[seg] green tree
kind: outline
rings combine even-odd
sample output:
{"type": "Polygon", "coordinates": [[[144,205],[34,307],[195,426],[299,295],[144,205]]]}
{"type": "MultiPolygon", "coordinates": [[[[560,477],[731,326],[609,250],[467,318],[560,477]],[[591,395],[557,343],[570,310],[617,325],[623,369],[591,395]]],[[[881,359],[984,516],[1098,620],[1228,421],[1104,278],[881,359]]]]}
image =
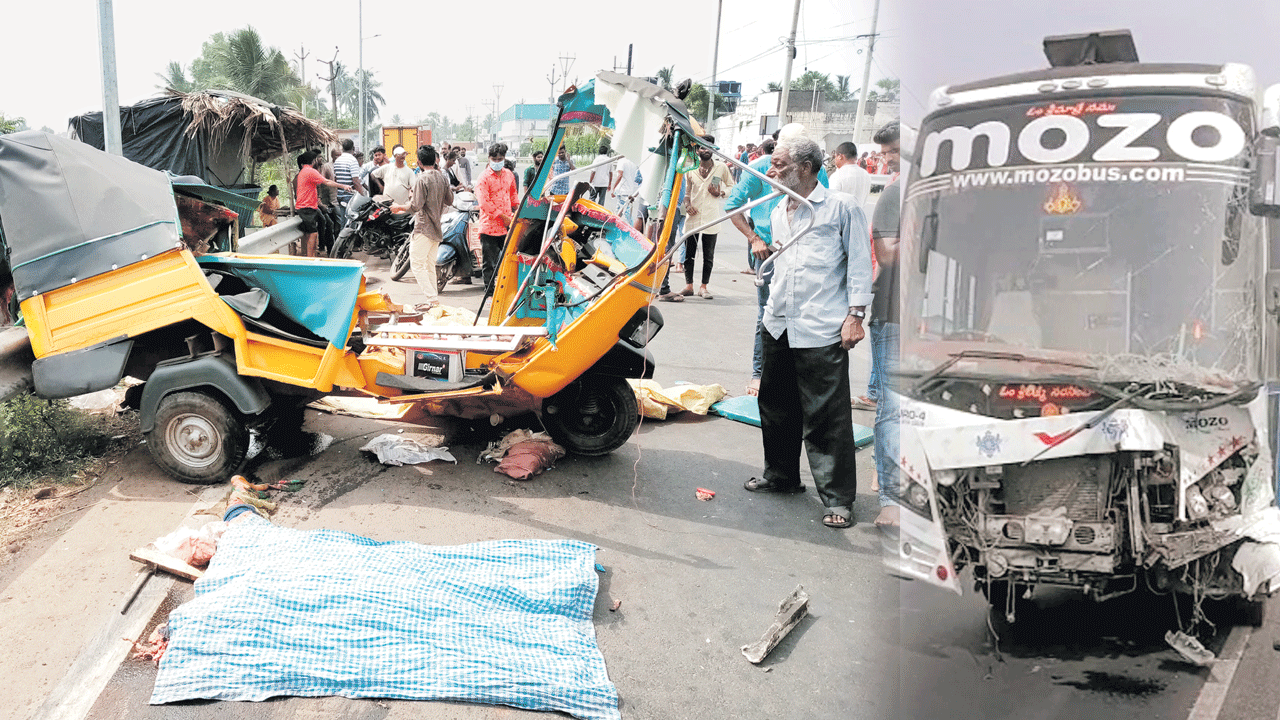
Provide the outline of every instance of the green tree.
{"type": "Polygon", "coordinates": [[[360,95],[360,84],[359,77],[363,72],[365,100],[364,117],[366,126],[372,124],[379,115],[381,107],[385,104],[385,99],[378,90],[383,84],[375,78],[371,70],[357,71],[350,84],[339,98],[345,101],[351,115],[358,117],[357,109],[359,105],[360,95]]]}
{"type": "Polygon", "coordinates": [[[659,82],[658,84],[664,89],[669,91],[673,90],[673,80],[674,66],[669,66],[661,68],[658,72],[656,76],[659,82]]]}
{"type": "Polygon", "coordinates": [[[299,92],[299,88],[307,88],[299,79],[279,49],[264,44],[260,35],[253,27],[249,26],[228,34],[216,33],[203,43],[201,53],[190,65],[190,76],[179,61],[171,61],[164,72],[157,74],[166,87],[185,92],[212,89],[224,89],[243,93],[275,104],[290,105],[308,110],[306,103],[314,97],[312,92],[299,92]]]}
{"type": "Polygon", "coordinates": [[[876,86],[880,88],[883,92],[877,96],[885,102],[891,102],[897,100],[900,88],[900,79],[883,78],[876,82],[876,86]]]}
{"type": "Polygon", "coordinates": [[[776,82],[770,82],[766,85],[765,92],[781,92],[782,88],[781,84],[776,82]]]}
{"type": "Polygon", "coordinates": [[[836,97],[830,98],[837,101],[844,101],[850,99],[850,76],[836,74],[836,97]]]}
{"type": "Polygon", "coordinates": [[[810,91],[815,90],[822,93],[824,97],[831,98],[837,93],[837,87],[826,74],[811,70],[806,72],[798,78],[791,82],[791,91],[810,91]]]}
{"type": "Polygon", "coordinates": [[[181,62],[171,60],[164,73],[157,73],[157,76],[162,82],[156,87],[161,90],[171,89],[181,92],[189,92],[196,89],[193,81],[187,77],[186,72],[181,62]]]}
{"type": "MultiPolygon", "coordinates": [[[[694,84],[684,101],[692,117],[701,122],[706,119],[709,99],[711,94],[703,84],[694,84]]],[[[717,115],[724,114],[726,104],[722,95],[715,93],[716,101],[717,115]]]]}
{"type": "Polygon", "coordinates": [[[0,134],[7,134],[26,129],[25,119],[20,117],[7,117],[2,113],[0,113],[0,134]]]}

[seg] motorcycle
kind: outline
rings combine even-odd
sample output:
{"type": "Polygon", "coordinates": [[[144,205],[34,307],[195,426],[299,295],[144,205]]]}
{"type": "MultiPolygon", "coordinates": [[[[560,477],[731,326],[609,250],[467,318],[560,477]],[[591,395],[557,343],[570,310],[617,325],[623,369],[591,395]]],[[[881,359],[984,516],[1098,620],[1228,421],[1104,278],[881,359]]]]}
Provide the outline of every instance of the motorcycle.
{"type": "Polygon", "coordinates": [[[395,214],[390,211],[391,200],[383,196],[370,197],[361,195],[354,195],[348,204],[345,224],[334,243],[332,257],[342,259],[350,258],[353,251],[363,249],[367,254],[389,259],[402,244],[406,246],[412,227],[412,216],[408,214],[395,214]]]}
{"type": "MultiPolygon", "coordinates": [[[[436,262],[437,292],[442,292],[447,283],[456,276],[468,276],[472,273],[473,257],[468,245],[467,236],[470,225],[478,218],[479,208],[473,194],[464,191],[456,196],[451,210],[442,217],[443,241],[438,248],[436,262]]],[[[409,242],[407,237],[395,250],[392,256],[392,280],[400,280],[410,269],[409,256],[409,242]]]]}

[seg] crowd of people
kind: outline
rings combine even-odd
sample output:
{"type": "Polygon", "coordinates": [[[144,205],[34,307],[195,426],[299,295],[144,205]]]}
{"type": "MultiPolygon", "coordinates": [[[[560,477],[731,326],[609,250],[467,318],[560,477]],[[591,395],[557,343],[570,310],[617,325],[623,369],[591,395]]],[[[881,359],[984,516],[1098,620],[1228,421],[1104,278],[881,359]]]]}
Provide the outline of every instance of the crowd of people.
{"type": "MultiPolygon", "coordinates": [[[[729,220],[748,240],[747,262],[753,275],[763,265],[763,283],[757,287],[757,318],[749,394],[758,396],[765,461],[764,472],[743,484],[747,491],[765,493],[803,492],[799,465],[800,449],[805,448],[816,489],[824,505],[823,524],[834,529],[853,526],[853,502],[856,491],[852,407],[876,411],[874,436],[880,510],[876,525],[898,524],[896,410],[888,383],[897,362],[898,325],[896,252],[899,216],[899,128],[896,122],[879,129],[873,139],[880,150],[859,153],[853,142],[842,143],[828,155],[794,123],[758,144],[739,145],[737,158],[753,172],[717,160],[709,147],[699,146],[697,166],[685,173],[675,219],[679,234],[691,233],[677,255],[685,286],[673,291],[669,274],[657,299],[675,303],[696,295],[708,301],[718,235],[726,215],[774,192],[762,175],[787,188],[789,196],[757,205],[729,220]],[[865,395],[852,396],[847,353],[870,334],[873,370],[865,395]],[[869,198],[873,175],[889,177],[869,223],[862,208],[869,198]],[[811,213],[814,226],[801,244],[774,257],[811,213]]],[[[498,268],[506,235],[516,216],[520,186],[530,187],[543,172],[544,153],[537,151],[521,182],[502,142],[489,146],[487,163],[474,174],[464,148],[421,146],[416,150],[417,168],[410,166],[405,147],[375,148],[365,164],[349,139],[338,150],[300,154],[293,197],[304,235],[299,252],[311,258],[331,249],[347,203],[357,194],[388,196],[392,212],[414,214],[408,259],[426,301],[418,306],[421,311],[439,304],[434,259],[443,237],[441,218],[458,192],[473,192],[479,207],[478,258],[483,282],[489,286],[498,268]]],[[[591,200],[611,210],[643,232],[647,211],[639,194],[643,179],[636,163],[601,144],[589,175],[565,176],[578,169],[562,143],[546,173],[551,195],[566,195],[579,179],[589,182],[591,200]]],[[[264,225],[274,224],[280,211],[278,187],[272,185],[258,208],[264,225]]]]}

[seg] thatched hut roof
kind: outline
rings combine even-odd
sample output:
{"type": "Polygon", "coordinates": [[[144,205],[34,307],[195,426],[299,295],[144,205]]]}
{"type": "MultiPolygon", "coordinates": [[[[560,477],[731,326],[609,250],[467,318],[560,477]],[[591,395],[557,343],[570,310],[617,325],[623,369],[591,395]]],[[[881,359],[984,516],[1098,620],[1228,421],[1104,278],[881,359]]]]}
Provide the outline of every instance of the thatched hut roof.
{"type": "Polygon", "coordinates": [[[206,90],[187,93],[169,90],[170,95],[181,99],[183,111],[190,121],[184,134],[193,139],[203,132],[216,152],[229,142],[241,142],[241,155],[258,162],[270,160],[291,151],[332,144],[338,140],[335,133],[293,108],[277,106],[257,98],[228,90],[206,90]]]}

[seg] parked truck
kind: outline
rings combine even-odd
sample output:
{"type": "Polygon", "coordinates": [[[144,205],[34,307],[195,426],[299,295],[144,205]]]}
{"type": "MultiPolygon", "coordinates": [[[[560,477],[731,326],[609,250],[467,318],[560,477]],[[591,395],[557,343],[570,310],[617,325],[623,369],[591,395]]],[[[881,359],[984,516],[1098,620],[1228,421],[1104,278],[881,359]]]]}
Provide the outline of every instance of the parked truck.
{"type": "Polygon", "coordinates": [[[383,146],[389,157],[394,146],[401,145],[406,149],[406,163],[411,167],[417,168],[416,149],[421,145],[432,144],[432,132],[429,127],[413,125],[384,125],[382,131],[383,146]]]}
{"type": "Polygon", "coordinates": [[[899,572],[961,593],[960,571],[966,568],[995,611],[1014,621],[1019,605],[1043,587],[1074,588],[1099,601],[1142,589],[1259,604],[1280,572],[1280,514],[1275,505],[1277,339],[1280,335],[1280,258],[1267,242],[1267,219],[1280,211],[1276,157],[1280,85],[1260,94],[1252,69],[1239,64],[1140,64],[1127,31],[1045,39],[1051,68],[941,88],[933,93],[915,145],[904,198],[900,263],[903,304],[900,451],[902,524],[898,547],[886,560],[899,572]]]}

